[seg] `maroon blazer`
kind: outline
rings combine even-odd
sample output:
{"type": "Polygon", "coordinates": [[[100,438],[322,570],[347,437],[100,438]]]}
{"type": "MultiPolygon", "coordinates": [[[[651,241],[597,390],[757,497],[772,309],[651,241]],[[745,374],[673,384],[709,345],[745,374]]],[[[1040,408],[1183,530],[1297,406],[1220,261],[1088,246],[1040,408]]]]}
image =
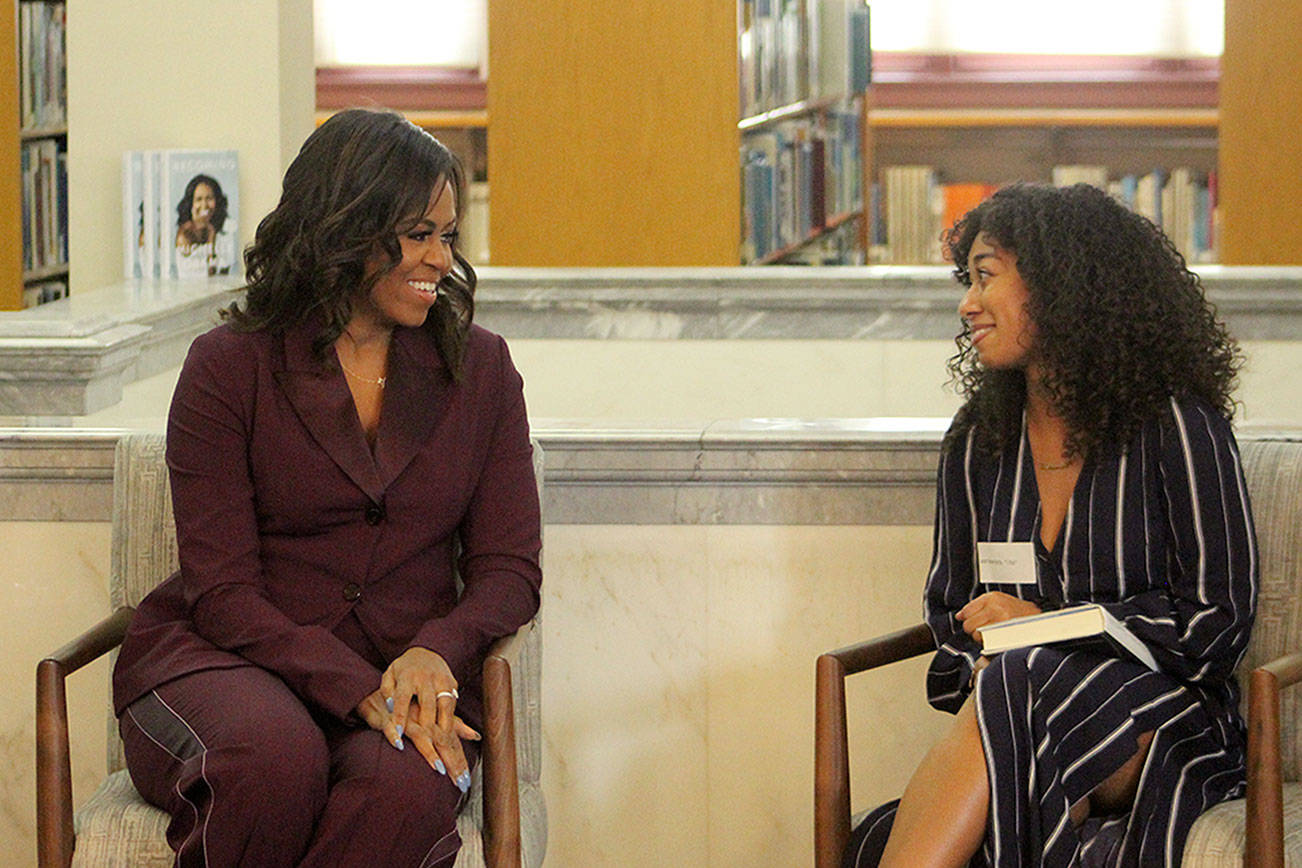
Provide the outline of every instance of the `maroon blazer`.
{"type": "Polygon", "coordinates": [[[540,605],[540,518],[521,380],[500,337],[472,326],[461,381],[454,384],[425,329],[397,328],[391,343],[387,380],[374,454],[368,446],[342,371],[314,359],[310,347],[316,322],[278,336],[221,326],[195,339],[183,367],[169,413],[166,452],[176,515],[180,570],[147,596],[136,612],[114,669],[113,688],[117,714],[142,694],[183,673],[253,664],[274,673],[311,707],[345,720],[364,697],[378,688],[382,667],[412,645],[430,648],[445,658],[463,691],[458,711],[472,723],[479,721],[478,670],[490,644],[528,621],[540,605]],[[459,597],[455,585],[454,560],[465,587],[459,597]]]}

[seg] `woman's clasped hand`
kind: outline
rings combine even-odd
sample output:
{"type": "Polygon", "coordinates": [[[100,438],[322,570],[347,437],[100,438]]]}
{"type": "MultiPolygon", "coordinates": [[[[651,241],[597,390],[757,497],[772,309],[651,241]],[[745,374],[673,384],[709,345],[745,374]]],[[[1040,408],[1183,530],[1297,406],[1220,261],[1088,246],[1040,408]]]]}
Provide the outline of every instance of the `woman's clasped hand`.
{"type": "Polygon", "coordinates": [[[455,714],[458,695],[456,682],[443,657],[428,649],[415,646],[393,661],[385,671],[380,688],[365,698],[355,711],[369,727],[381,732],[396,749],[403,750],[407,743],[411,743],[438,773],[448,775],[464,794],[470,787],[470,771],[461,740],[480,741],[481,734],[455,714]]]}

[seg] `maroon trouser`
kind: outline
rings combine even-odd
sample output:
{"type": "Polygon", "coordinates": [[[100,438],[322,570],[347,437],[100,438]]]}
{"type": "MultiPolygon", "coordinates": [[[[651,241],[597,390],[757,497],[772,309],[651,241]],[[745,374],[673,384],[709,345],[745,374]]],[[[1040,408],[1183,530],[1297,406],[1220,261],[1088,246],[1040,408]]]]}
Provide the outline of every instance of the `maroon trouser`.
{"type": "MultiPolygon", "coordinates": [[[[448,776],[436,773],[410,743],[402,752],[387,743],[381,733],[313,715],[279,678],[255,666],[192,673],[166,683],[132,703],[119,719],[130,776],[143,798],[171,814],[167,835],[180,867],[284,866],[433,868],[452,865],[461,842],[454,825],[462,795],[448,776]]],[[[467,758],[473,765],[478,745],[465,743],[467,758]]]]}

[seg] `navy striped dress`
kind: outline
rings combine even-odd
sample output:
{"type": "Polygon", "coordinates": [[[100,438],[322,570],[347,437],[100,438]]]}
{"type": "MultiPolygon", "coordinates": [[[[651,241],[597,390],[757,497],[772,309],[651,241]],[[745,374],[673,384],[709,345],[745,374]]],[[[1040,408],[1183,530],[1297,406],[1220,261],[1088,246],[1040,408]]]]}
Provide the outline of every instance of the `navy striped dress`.
{"type": "MultiPolygon", "coordinates": [[[[1024,429],[1019,446],[992,458],[977,452],[971,434],[946,449],[940,462],[933,560],[925,594],[925,614],[939,647],[927,674],[927,694],[932,705],[955,713],[967,698],[979,646],[953,617],[969,600],[991,589],[1034,600],[1046,607],[1081,602],[1101,603],[1151,649],[1161,668],[1156,673],[1141,664],[1081,651],[1066,653],[1047,646],[999,654],[975,679],[976,709],[991,785],[987,838],[972,864],[1006,868],[1017,866],[1179,866],[1188,829],[1201,812],[1220,801],[1243,795],[1246,738],[1233,671],[1245,651],[1256,605],[1257,569],[1255,533],[1236,444],[1228,422],[1210,406],[1195,400],[1171,400],[1170,412],[1146,424],[1120,456],[1085,460],[1058,541],[1050,551],[1041,542],[1039,500],[1029,442],[1024,429]],[[1155,730],[1133,807],[1124,816],[1092,817],[1077,829],[1069,820],[1069,807],[1095,788],[1137,751],[1137,735],[1155,730]],[[983,585],[977,580],[976,541],[1034,542],[1037,559],[1036,585],[983,585]]],[[[854,831],[846,853],[846,866],[876,865],[898,803],[892,802],[873,811],[854,831]]]]}

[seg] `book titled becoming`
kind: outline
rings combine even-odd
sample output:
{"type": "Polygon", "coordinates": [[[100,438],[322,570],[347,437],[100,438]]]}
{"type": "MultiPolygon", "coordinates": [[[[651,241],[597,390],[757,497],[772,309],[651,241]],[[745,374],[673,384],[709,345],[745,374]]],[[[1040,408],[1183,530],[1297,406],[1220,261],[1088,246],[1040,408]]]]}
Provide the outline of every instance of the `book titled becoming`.
{"type": "Polygon", "coordinates": [[[1155,671],[1159,668],[1151,652],[1125,625],[1098,604],[1084,604],[1017,618],[983,627],[980,631],[984,653],[989,655],[1021,647],[1060,644],[1082,648],[1093,646],[1105,653],[1139,661],[1155,671]]]}

